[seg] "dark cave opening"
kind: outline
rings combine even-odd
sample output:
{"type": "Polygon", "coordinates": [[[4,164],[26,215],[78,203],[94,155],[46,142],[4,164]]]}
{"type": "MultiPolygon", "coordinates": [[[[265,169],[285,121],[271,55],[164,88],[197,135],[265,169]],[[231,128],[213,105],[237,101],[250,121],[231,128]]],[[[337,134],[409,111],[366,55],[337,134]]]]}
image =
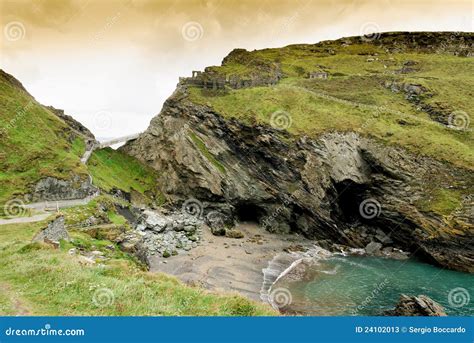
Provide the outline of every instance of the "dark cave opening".
{"type": "Polygon", "coordinates": [[[253,222],[258,223],[262,217],[265,213],[265,211],[260,207],[259,206],[252,203],[241,203],[237,205],[236,206],[236,214],[238,221],[245,222],[253,222]]]}
{"type": "Polygon", "coordinates": [[[365,200],[365,196],[367,191],[367,186],[362,184],[358,184],[351,180],[342,180],[344,181],[335,184],[336,194],[337,192],[337,198],[336,202],[338,206],[338,210],[340,218],[344,221],[348,223],[354,223],[358,221],[362,221],[365,219],[361,216],[359,208],[361,203],[365,200]]]}

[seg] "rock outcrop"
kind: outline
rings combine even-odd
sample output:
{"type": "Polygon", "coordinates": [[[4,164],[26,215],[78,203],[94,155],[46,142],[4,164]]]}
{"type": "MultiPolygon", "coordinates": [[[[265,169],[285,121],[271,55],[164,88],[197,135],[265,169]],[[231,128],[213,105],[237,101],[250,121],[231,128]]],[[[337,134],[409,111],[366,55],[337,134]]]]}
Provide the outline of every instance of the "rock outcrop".
{"type": "Polygon", "coordinates": [[[442,306],[434,301],[430,298],[424,295],[414,296],[409,296],[402,294],[399,301],[394,309],[385,312],[385,315],[392,316],[447,316],[442,306]]]}
{"type": "MultiPolygon", "coordinates": [[[[310,238],[331,240],[336,243],[362,248],[373,241],[381,243],[379,248],[396,247],[413,252],[434,262],[450,268],[472,272],[474,255],[470,247],[474,242],[474,237],[468,232],[472,226],[472,217],[459,217],[456,225],[464,230],[461,234],[447,235],[444,230],[449,223],[432,213],[422,213],[415,204],[432,186],[431,182],[443,174],[444,182],[455,182],[466,187],[473,187],[473,177],[464,171],[426,157],[414,156],[399,148],[387,146],[354,133],[326,133],[315,141],[304,136],[292,142],[285,132],[262,126],[247,126],[235,120],[226,120],[208,107],[194,104],[187,99],[185,88],[178,88],[174,95],[167,100],[161,114],[153,119],[148,130],[135,141],[124,146],[123,150],[160,171],[162,191],[178,204],[189,198],[200,199],[206,213],[223,208],[222,215],[225,219],[252,220],[259,222],[270,231],[279,232],[297,231],[310,238]]],[[[469,202],[465,203],[460,212],[469,211],[469,202]]]]}
{"type": "Polygon", "coordinates": [[[47,243],[52,244],[57,247],[61,240],[69,241],[70,239],[68,232],[65,227],[65,221],[64,216],[59,216],[48,224],[47,228],[44,229],[37,234],[33,239],[34,242],[43,242],[47,243]]]}
{"type": "Polygon", "coordinates": [[[82,199],[91,196],[99,190],[91,184],[90,176],[82,180],[77,174],[71,180],[62,180],[52,177],[48,177],[41,180],[36,184],[32,193],[32,197],[33,201],[56,201],[61,200],[82,199]]]}
{"type": "Polygon", "coordinates": [[[86,138],[92,141],[95,141],[95,137],[90,130],[83,125],[72,117],[72,116],[65,114],[64,110],[60,109],[57,109],[52,106],[45,106],[45,108],[49,110],[54,114],[64,121],[72,130],[86,138]]]}

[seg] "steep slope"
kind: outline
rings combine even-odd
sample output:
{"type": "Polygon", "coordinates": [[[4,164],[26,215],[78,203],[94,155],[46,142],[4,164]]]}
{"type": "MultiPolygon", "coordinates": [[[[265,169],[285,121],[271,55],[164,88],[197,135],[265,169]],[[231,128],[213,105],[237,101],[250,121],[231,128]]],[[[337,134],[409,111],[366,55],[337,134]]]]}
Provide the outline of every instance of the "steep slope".
{"type": "Polygon", "coordinates": [[[299,45],[249,52],[238,48],[226,56],[221,67],[211,67],[191,78],[182,78],[174,94],[167,100],[160,115],[154,118],[146,133],[121,149],[160,171],[162,190],[179,205],[188,198],[197,198],[204,215],[219,213],[222,221],[229,223],[241,219],[258,221],[268,230],[279,232],[295,231],[318,240],[323,239],[355,247],[364,247],[374,241],[377,249],[403,248],[434,263],[458,270],[474,272],[472,193],[474,182],[474,144],[469,112],[473,107],[473,33],[392,33],[366,37],[355,37],[309,45],[299,45]]]}
{"type": "Polygon", "coordinates": [[[9,216],[23,213],[19,207],[22,203],[47,200],[56,200],[84,198],[100,189],[108,193],[119,190],[130,195],[130,199],[142,203],[163,202],[162,196],[155,188],[157,173],[134,158],[109,148],[94,151],[87,165],[80,162],[87,145],[95,141],[93,134],[85,127],[63,111],[50,106],[46,107],[37,102],[14,77],[0,70],[0,213],[9,216]]]}
{"type": "Polygon", "coordinates": [[[87,164],[90,173],[93,179],[93,183],[102,190],[108,193],[113,193],[119,190],[133,203],[138,204],[153,204],[157,205],[162,204],[165,200],[156,185],[158,177],[158,173],[148,166],[142,163],[135,158],[110,148],[107,148],[94,151],[87,164]]]}
{"type": "MultiPolygon", "coordinates": [[[[69,123],[64,121],[62,117],[55,114],[56,109],[44,107],[35,100],[14,77],[0,70],[0,202],[4,203],[9,200],[20,197],[24,201],[47,197],[48,188],[53,189],[61,184],[71,190],[63,193],[63,198],[74,197],[83,197],[93,192],[87,173],[86,167],[79,162],[85,148],[85,140],[93,138],[92,134],[81,125],[70,118],[69,123]]],[[[56,192],[56,196],[61,197],[61,193],[56,192]]]]}

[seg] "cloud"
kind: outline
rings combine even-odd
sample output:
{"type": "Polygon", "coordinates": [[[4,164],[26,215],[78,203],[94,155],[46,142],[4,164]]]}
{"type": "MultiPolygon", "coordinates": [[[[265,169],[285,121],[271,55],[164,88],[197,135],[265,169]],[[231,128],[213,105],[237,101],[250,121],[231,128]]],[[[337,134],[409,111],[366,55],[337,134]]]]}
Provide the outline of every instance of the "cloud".
{"type": "Polygon", "coordinates": [[[234,48],[258,49],[298,43],[310,43],[360,34],[361,28],[366,22],[375,22],[381,31],[459,30],[472,31],[472,5],[470,0],[366,0],[362,1],[338,0],[106,0],[0,0],[0,21],[3,29],[10,21],[20,21],[27,30],[24,39],[16,41],[1,41],[2,68],[16,76],[39,101],[65,108],[67,112],[85,123],[93,122],[92,114],[104,108],[114,113],[133,113],[133,126],[125,120],[113,128],[110,136],[127,134],[129,130],[144,129],[153,115],[159,111],[162,103],[175,87],[179,76],[189,75],[192,70],[202,70],[205,66],[218,64],[234,48]],[[183,38],[183,26],[195,22],[202,28],[197,40],[183,38]]]}
{"type": "Polygon", "coordinates": [[[57,30],[63,29],[65,24],[75,17],[80,15],[87,5],[89,1],[87,0],[40,0],[36,1],[20,0],[3,0],[1,6],[2,12],[6,14],[2,19],[4,20],[9,18],[23,21],[30,26],[45,27],[57,30]]]}

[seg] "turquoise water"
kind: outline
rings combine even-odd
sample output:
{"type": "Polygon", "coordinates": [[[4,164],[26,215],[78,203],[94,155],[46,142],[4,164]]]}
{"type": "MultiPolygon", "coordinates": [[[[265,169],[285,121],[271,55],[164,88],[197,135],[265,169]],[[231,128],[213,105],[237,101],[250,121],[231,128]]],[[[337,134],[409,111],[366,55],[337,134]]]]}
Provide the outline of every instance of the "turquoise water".
{"type": "Polygon", "coordinates": [[[408,260],[404,261],[374,257],[354,257],[334,256],[311,268],[303,281],[282,282],[278,287],[283,286],[289,289],[292,295],[292,302],[288,307],[297,313],[313,315],[378,315],[384,310],[394,307],[402,293],[409,295],[427,295],[444,307],[448,315],[474,315],[474,275],[447,270],[414,260],[408,260]]]}

